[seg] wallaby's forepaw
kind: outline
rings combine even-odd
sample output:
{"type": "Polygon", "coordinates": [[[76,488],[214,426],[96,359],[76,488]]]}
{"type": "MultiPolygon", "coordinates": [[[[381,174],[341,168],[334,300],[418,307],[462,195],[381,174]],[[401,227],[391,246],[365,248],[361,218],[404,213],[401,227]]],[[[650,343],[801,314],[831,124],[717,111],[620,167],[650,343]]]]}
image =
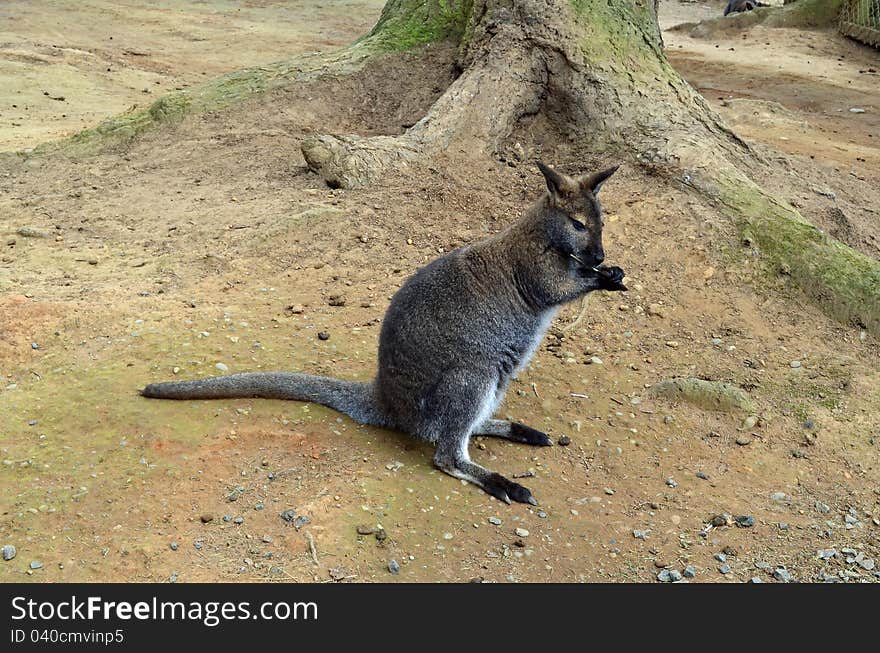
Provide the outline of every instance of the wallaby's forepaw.
{"type": "Polygon", "coordinates": [[[530,490],[494,472],[484,483],[482,486],[485,491],[508,504],[512,502],[527,503],[534,505],[539,505],[530,490]]]}
{"type": "Polygon", "coordinates": [[[510,436],[510,440],[536,446],[552,446],[553,442],[547,434],[525,425],[515,422],[511,424],[510,436]]]}
{"type": "Polygon", "coordinates": [[[599,277],[599,289],[610,291],[627,291],[626,286],[622,283],[625,273],[622,268],[616,266],[606,267],[601,265],[598,269],[599,277]]]}

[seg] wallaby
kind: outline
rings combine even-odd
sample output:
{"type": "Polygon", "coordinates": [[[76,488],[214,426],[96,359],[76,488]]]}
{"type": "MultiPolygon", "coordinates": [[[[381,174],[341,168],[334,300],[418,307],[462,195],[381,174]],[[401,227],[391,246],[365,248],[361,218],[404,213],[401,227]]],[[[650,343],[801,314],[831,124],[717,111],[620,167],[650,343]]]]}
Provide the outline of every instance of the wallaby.
{"type": "Polygon", "coordinates": [[[255,397],[311,401],[339,410],[358,422],[405,432],[436,445],[434,464],[449,475],[472,482],[503,502],[537,503],[530,490],[472,462],[467,451],[471,435],[493,436],[531,445],[551,446],[549,435],[522,424],[492,418],[512,378],[529,362],[560,306],[597,289],[624,291],[622,268],[601,266],[605,256],[602,240],[602,210],[596,194],[617,167],[574,179],[538,162],[549,190],[522,217],[497,235],[450,252],[419,269],[393,296],[380,330],[377,376],[369,383],[287,372],[240,373],[190,381],[150,384],[140,393],[147,398],[200,399],[255,397]]]}
{"type": "Polygon", "coordinates": [[[728,0],[728,2],[723,15],[726,16],[731,13],[750,11],[758,7],[769,7],[770,5],[754,0],[728,0]]]}

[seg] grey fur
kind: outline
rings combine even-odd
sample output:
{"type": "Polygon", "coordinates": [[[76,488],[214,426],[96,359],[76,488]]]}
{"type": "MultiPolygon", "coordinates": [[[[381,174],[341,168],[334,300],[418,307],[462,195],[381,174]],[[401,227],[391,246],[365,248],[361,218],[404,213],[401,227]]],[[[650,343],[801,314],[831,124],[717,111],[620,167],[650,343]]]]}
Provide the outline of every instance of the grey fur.
{"type": "Polygon", "coordinates": [[[768,7],[770,5],[754,0],[729,0],[725,8],[723,16],[726,16],[731,13],[736,13],[750,11],[758,7],[768,7]]]}
{"type": "Polygon", "coordinates": [[[603,267],[601,207],[595,194],[617,168],[573,179],[539,163],[549,191],[525,212],[522,218],[498,235],[454,251],[426,265],[409,278],[393,298],[381,327],[377,375],[372,382],[362,383],[302,374],[279,372],[234,374],[193,381],[150,384],[141,392],[145,397],[179,399],[258,397],[312,401],[337,409],[359,422],[403,431],[437,445],[433,463],[441,470],[474,483],[501,500],[537,503],[528,489],[472,462],[467,452],[470,436],[480,434],[536,445],[551,445],[550,437],[530,427],[491,418],[503,398],[510,380],[529,362],[559,306],[596,289],[624,290],[622,269],[603,267]]]}

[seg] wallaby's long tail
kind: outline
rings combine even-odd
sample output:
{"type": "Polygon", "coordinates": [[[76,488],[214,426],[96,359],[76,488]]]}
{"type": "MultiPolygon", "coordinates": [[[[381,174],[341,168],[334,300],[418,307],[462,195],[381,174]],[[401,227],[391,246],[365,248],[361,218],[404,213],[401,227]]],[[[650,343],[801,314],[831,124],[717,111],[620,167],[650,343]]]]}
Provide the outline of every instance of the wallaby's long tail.
{"type": "Polygon", "coordinates": [[[141,395],[152,398],[189,400],[254,397],[315,402],[342,412],[360,423],[381,426],[390,426],[376,398],[373,384],[298,373],[278,372],[257,372],[225,375],[190,381],[152,383],[141,391],[141,395]]]}

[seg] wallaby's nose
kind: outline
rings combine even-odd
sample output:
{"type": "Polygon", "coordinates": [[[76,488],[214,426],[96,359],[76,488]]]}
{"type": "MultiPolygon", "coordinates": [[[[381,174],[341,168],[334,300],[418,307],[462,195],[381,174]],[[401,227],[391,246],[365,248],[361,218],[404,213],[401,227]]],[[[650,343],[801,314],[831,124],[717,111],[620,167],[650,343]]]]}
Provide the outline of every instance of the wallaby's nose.
{"type": "Polygon", "coordinates": [[[605,254],[603,250],[598,250],[600,251],[595,252],[593,256],[597,264],[601,264],[604,260],[605,258],[605,254]]]}

